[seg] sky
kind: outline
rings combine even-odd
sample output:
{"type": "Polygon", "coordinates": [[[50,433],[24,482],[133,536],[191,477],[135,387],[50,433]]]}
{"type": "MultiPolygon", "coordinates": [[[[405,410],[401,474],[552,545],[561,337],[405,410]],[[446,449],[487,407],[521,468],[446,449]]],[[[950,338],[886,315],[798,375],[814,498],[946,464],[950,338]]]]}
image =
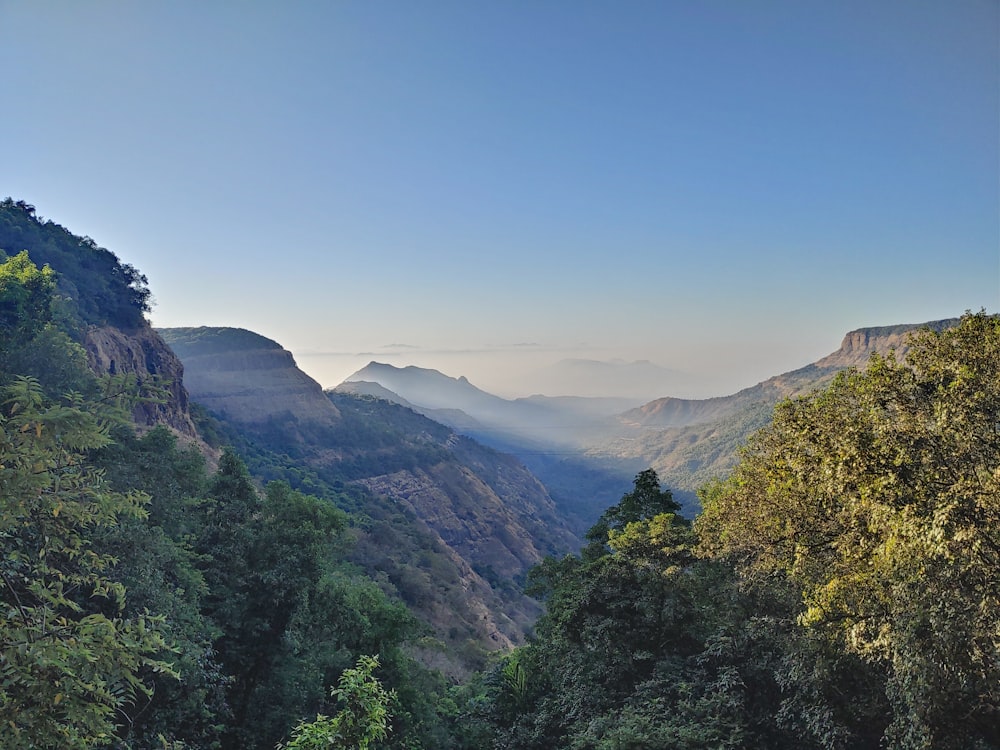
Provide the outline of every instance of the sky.
{"type": "Polygon", "coordinates": [[[248,328],[279,342],[324,386],[336,385],[370,360],[433,367],[507,397],[534,392],[532,378],[559,359],[648,360],[681,376],[665,395],[698,397],[727,394],[835,351],[846,332],[859,327],[925,322],[1000,307],[1000,9],[998,0],[657,0],[334,0],[311,2],[0,0],[0,193],[33,204],[40,215],[94,240],[146,274],[155,302],[150,318],[157,327],[210,325],[248,328]]]}

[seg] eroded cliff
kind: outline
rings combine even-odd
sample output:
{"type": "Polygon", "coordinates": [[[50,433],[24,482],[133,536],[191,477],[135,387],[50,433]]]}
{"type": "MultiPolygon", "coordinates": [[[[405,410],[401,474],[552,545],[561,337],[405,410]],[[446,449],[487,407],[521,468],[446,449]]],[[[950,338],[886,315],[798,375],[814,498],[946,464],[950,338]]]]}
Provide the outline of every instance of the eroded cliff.
{"type": "Polygon", "coordinates": [[[143,379],[154,378],[165,391],[163,399],[140,403],[133,412],[133,419],[141,429],[163,424],[188,441],[199,441],[198,434],[189,412],[189,399],[184,384],[184,368],[182,362],[151,327],[145,325],[126,331],[113,327],[92,327],[87,331],[84,344],[91,369],[100,374],[133,374],[143,379]]]}
{"type": "Polygon", "coordinates": [[[340,416],[335,406],[326,398],[320,385],[297,367],[292,354],[270,339],[242,329],[199,327],[158,329],[186,366],[185,384],[192,398],[210,411],[241,424],[261,425],[275,419],[288,418],[298,422],[332,426],[339,421],[340,416]]]}

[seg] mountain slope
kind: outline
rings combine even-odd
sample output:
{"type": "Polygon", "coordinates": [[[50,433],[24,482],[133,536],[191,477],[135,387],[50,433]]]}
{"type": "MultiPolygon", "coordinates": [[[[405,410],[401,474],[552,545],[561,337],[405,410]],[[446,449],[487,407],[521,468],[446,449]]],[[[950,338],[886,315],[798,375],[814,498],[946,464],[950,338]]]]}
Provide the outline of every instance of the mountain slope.
{"type": "Polygon", "coordinates": [[[696,507],[694,491],[708,480],[725,475],[735,465],[739,448],[753,432],[769,423],[774,406],[781,400],[808,392],[826,384],[842,369],[864,366],[874,352],[885,356],[894,350],[899,358],[905,354],[908,335],[923,327],[939,331],[957,324],[958,318],[926,323],[864,328],[847,333],[838,349],[815,363],[774,377],[729,396],[700,400],[662,398],[620,415],[623,433],[588,447],[589,454],[605,458],[639,462],[654,468],[665,483],[674,488],[690,511],[696,507]]]}
{"type": "Polygon", "coordinates": [[[409,406],[425,415],[498,450],[515,455],[544,485],[576,535],[582,536],[604,510],[618,501],[622,491],[642,467],[635,461],[587,456],[582,448],[619,433],[622,429],[615,416],[637,402],[622,398],[536,396],[509,400],[484,392],[463,378],[452,378],[437,371],[413,366],[401,368],[374,362],[349,377],[332,391],[342,393],[369,393],[409,406]]]}
{"type": "Polygon", "coordinates": [[[423,654],[431,663],[455,674],[480,664],[483,652],[520,643],[538,612],[538,605],[523,595],[514,583],[546,555],[567,553],[580,543],[560,516],[543,486],[515,459],[484,447],[405,407],[371,397],[340,393],[323,394],[318,385],[295,367],[290,355],[274,342],[240,329],[164,330],[184,362],[192,400],[202,404],[226,424],[235,425],[253,441],[244,447],[267,457],[260,467],[315,491],[315,487],[340,488],[348,494],[335,499],[357,517],[355,560],[422,617],[446,649],[423,654]]]}
{"type": "Polygon", "coordinates": [[[242,424],[258,425],[282,417],[292,420],[323,426],[334,426],[339,420],[340,414],[324,395],[321,387],[298,368],[291,354],[274,341],[243,329],[198,327],[157,329],[159,333],[185,364],[185,383],[188,389],[205,408],[242,424]]]}

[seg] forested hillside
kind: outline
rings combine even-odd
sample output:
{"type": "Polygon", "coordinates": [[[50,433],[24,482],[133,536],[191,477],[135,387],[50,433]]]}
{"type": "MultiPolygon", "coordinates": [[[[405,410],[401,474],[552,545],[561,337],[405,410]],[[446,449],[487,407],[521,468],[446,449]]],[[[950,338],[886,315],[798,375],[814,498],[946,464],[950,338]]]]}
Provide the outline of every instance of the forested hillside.
{"type": "MultiPolygon", "coordinates": [[[[690,519],[654,469],[643,469],[594,523],[579,554],[553,554],[564,540],[515,463],[398,404],[346,394],[320,394],[325,416],[311,423],[303,414],[222,413],[180,402],[184,384],[167,381],[170,350],[159,351],[143,314],[147,298],[141,278],[106,251],[37,216],[30,206],[8,200],[0,204],[4,234],[0,273],[0,749],[45,748],[469,748],[543,749],[774,748],[781,750],[996,750],[1000,739],[1000,319],[968,313],[951,326],[914,332],[904,340],[906,356],[876,355],[817,389],[781,401],[743,446],[730,475],[699,487],[701,513],[690,519]],[[490,659],[474,617],[493,616],[530,596],[545,602],[530,639],[500,643],[490,659]],[[502,535],[512,523],[530,529],[534,553],[502,535]],[[117,331],[97,357],[94,331],[117,331]],[[473,485],[485,491],[467,506],[457,502],[473,485]],[[43,244],[50,266],[35,262],[33,242],[43,244]],[[115,303],[86,298],[111,289],[120,295],[115,303]],[[477,506],[491,492],[504,503],[477,506]]],[[[260,339],[240,334],[227,356],[260,339]]],[[[526,608],[512,631],[525,632],[533,614],[526,608]]],[[[262,362],[286,361],[279,348],[262,362]]]]}
{"type": "Polygon", "coordinates": [[[1000,378],[1000,320],[981,314],[967,316],[953,329],[917,333],[904,361],[874,356],[865,371],[844,371],[826,389],[780,403],[770,424],[751,438],[730,478],[701,488],[702,511],[693,524],[678,514],[679,507],[651,469],[637,475],[633,490],[599,519],[581,556],[548,561],[531,573],[530,588],[548,604],[534,642],[516,651],[488,676],[484,715],[497,747],[508,748],[920,748],[980,750],[1000,747],[1000,378]]]}
{"type": "MultiPolygon", "coordinates": [[[[412,647],[429,633],[405,605],[353,562],[356,520],[337,507],[357,500],[324,487],[324,496],[301,492],[282,481],[261,483],[232,449],[211,455],[213,470],[200,450],[179,431],[136,423],[136,404],[170,401],[172,391],[151,372],[95,372],[86,345],[94,327],[107,331],[111,316],[88,317],[103,304],[87,299],[90,290],[105,290],[102,274],[131,278],[109,253],[36,216],[31,207],[8,200],[0,206],[9,257],[0,266],[0,546],[0,748],[273,748],[303,718],[337,711],[337,696],[327,692],[362,657],[378,657],[377,679],[386,687],[392,746],[459,747],[461,731],[452,726],[459,710],[443,677],[414,661],[412,647]],[[51,266],[39,267],[32,259],[34,238],[44,238],[51,266]]],[[[128,342],[151,333],[142,317],[145,296],[132,296],[132,315],[118,311],[130,327],[118,330],[128,342]]]]}

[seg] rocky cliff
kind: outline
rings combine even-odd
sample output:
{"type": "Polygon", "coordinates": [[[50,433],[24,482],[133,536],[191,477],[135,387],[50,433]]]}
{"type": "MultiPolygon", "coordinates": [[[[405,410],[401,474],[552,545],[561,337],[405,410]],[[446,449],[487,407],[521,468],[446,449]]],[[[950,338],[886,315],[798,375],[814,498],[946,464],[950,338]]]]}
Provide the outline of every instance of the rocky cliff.
{"type": "Polygon", "coordinates": [[[127,331],[112,327],[92,327],[87,331],[84,344],[91,369],[100,374],[135,374],[140,378],[154,377],[166,389],[166,396],[162,401],[141,403],[132,416],[139,428],[147,428],[163,423],[184,439],[198,442],[198,435],[189,412],[188,394],[184,386],[184,369],[181,361],[153,329],[146,325],[127,331]]]}
{"type": "Polygon", "coordinates": [[[212,412],[239,423],[260,425],[277,418],[290,418],[295,421],[322,426],[334,426],[341,416],[325,396],[320,385],[298,368],[291,353],[272,340],[242,329],[199,327],[158,329],[160,333],[185,364],[185,384],[193,399],[212,412]]]}
{"type": "Polygon", "coordinates": [[[754,404],[767,403],[773,405],[783,398],[800,394],[819,386],[841,370],[853,367],[864,367],[873,353],[887,355],[894,350],[899,358],[905,355],[908,336],[920,328],[942,330],[958,323],[958,318],[927,323],[863,328],[848,332],[837,350],[816,362],[772,378],[728,396],[700,400],[696,399],[660,398],[623,413],[619,419],[628,427],[651,428],[667,428],[709,423],[732,415],[754,404]]]}

